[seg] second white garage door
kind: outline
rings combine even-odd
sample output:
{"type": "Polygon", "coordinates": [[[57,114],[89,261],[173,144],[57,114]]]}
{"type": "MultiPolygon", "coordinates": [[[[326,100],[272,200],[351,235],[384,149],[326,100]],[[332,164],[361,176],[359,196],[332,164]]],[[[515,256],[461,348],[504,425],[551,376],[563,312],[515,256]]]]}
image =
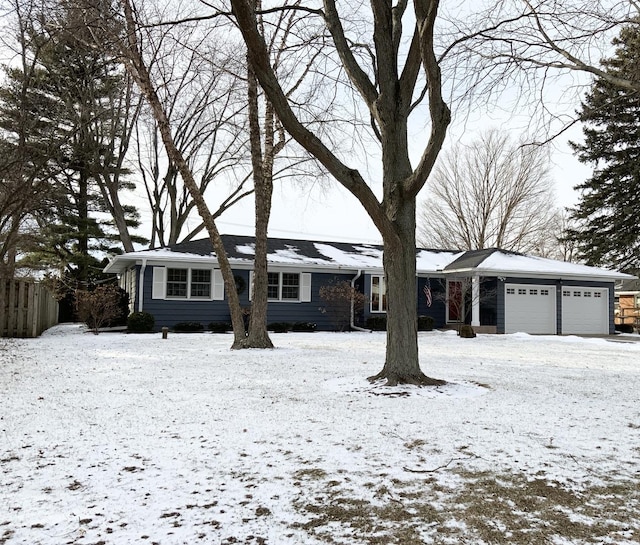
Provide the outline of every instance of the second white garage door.
{"type": "Polygon", "coordinates": [[[608,289],[604,288],[572,287],[563,286],[562,291],[562,334],[609,334],[609,309],[608,289]]]}
{"type": "Polygon", "coordinates": [[[517,284],[505,284],[505,333],[524,332],[534,334],[557,334],[556,319],[556,286],[517,284]]]}

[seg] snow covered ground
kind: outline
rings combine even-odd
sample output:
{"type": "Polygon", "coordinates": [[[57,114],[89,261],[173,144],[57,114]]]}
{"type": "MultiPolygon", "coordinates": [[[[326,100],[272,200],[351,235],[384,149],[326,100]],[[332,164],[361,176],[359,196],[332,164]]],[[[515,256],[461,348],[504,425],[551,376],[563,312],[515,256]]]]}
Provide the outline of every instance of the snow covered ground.
{"type": "Polygon", "coordinates": [[[230,351],[231,335],[170,333],[166,341],[158,335],[88,334],[79,325],[55,326],[37,340],[0,340],[0,544],[58,545],[67,544],[291,544],[546,543],[640,543],[640,343],[566,337],[515,335],[482,335],[464,340],[449,332],[420,333],[421,363],[425,373],[451,382],[437,389],[389,388],[369,385],[364,378],[382,369],[385,333],[293,333],[273,335],[276,350],[230,351]]]}

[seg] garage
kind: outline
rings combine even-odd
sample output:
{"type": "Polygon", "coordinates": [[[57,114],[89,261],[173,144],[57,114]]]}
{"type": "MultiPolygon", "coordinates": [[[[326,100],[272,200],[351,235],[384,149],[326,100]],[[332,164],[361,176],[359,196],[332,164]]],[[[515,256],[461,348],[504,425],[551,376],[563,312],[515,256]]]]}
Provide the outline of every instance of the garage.
{"type": "Polygon", "coordinates": [[[525,284],[505,284],[505,333],[525,332],[532,334],[556,334],[556,286],[525,284]]]}
{"type": "Polygon", "coordinates": [[[562,286],[562,334],[609,334],[609,293],[607,288],[599,288],[562,286]]]}

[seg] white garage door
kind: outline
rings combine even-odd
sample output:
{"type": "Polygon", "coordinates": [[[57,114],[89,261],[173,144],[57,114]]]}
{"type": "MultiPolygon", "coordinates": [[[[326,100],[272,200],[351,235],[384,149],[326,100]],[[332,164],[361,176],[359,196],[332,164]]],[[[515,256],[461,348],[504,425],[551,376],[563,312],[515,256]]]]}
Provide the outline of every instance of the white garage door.
{"type": "Polygon", "coordinates": [[[602,288],[595,288],[563,286],[562,291],[562,334],[609,334],[609,312],[608,289],[602,288]]]}
{"type": "Polygon", "coordinates": [[[541,285],[505,284],[505,333],[524,332],[534,334],[557,334],[556,319],[556,286],[541,285]]]}

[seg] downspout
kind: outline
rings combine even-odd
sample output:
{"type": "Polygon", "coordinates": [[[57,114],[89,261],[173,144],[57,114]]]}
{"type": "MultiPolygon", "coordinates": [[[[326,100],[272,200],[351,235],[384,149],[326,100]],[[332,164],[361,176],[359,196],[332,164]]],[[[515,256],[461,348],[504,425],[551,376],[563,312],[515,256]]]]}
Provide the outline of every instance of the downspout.
{"type": "MultiPolygon", "coordinates": [[[[354,300],[352,295],[351,301],[350,312],[350,328],[353,330],[365,332],[371,332],[370,330],[355,325],[355,317],[354,300]]],[[[352,289],[355,289],[355,283],[359,278],[362,274],[362,270],[359,269],[355,277],[351,281],[351,285],[352,289]]]]}
{"type": "Polygon", "coordinates": [[[144,285],[144,278],[147,261],[146,259],[143,259],[140,271],[139,279],[138,292],[138,312],[143,312],[144,285]]]}

